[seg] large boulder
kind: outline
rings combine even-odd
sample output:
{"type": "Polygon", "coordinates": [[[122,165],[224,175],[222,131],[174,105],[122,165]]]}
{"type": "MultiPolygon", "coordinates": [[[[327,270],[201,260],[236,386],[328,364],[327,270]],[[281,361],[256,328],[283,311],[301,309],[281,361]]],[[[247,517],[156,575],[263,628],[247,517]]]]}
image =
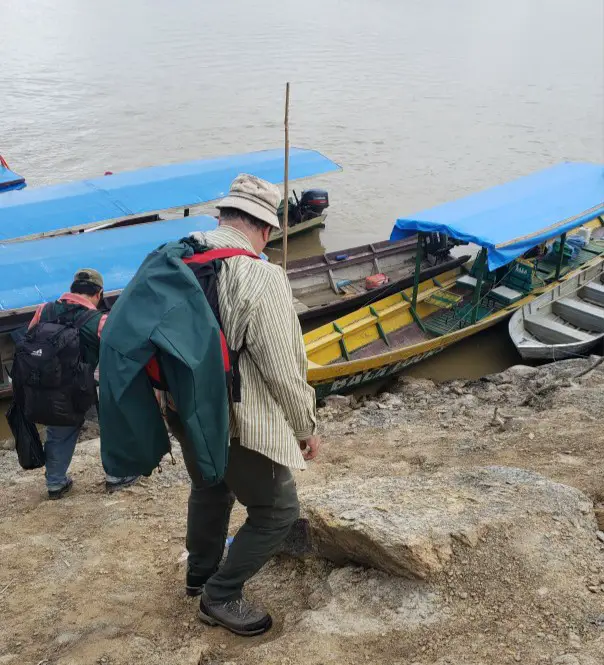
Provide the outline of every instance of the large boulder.
{"type": "Polygon", "coordinates": [[[397,575],[425,578],[443,571],[453,562],[456,541],[472,547],[492,531],[513,527],[521,527],[531,532],[531,520],[538,520],[540,533],[555,530],[561,520],[595,539],[596,523],[591,502],[580,491],[554,482],[538,474],[513,468],[490,467],[399,477],[349,478],[320,487],[315,487],[301,492],[302,506],[309,521],[313,549],[320,555],[339,564],[351,562],[364,565],[397,575]]]}

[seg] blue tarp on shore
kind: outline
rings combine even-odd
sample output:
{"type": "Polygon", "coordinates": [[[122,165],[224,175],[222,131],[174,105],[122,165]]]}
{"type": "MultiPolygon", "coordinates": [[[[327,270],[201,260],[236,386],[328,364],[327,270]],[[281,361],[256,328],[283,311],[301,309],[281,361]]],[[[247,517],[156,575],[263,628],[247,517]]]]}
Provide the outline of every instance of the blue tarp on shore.
{"type": "Polygon", "coordinates": [[[487,248],[489,269],[494,269],[510,262],[533,247],[573,229],[604,213],[604,165],[584,163],[564,163],[502,185],[397,220],[390,239],[395,241],[419,232],[437,232],[487,248]]]}

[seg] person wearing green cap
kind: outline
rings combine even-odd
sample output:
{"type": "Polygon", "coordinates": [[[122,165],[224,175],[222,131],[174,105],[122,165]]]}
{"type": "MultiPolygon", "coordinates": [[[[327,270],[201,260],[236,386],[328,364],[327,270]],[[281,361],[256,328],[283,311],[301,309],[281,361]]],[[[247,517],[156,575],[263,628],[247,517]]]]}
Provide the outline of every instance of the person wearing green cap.
{"type": "MultiPolygon", "coordinates": [[[[99,362],[100,336],[108,316],[97,309],[103,298],[104,283],[102,275],[96,270],[89,268],[82,268],[75,273],[70,291],[61,295],[57,301],[40,305],[29,325],[30,330],[40,322],[54,321],[60,318],[61,322],[74,323],[89,311],[94,310],[94,315],[89,316],[79,329],[82,360],[96,368],[99,362]]],[[[46,480],[49,498],[55,500],[61,498],[71,490],[73,482],[67,474],[82,425],[75,426],[48,426],[46,432],[45,452],[46,480]]],[[[139,476],[130,476],[121,478],[106,476],[106,489],[111,492],[133,484],[139,476]]]]}

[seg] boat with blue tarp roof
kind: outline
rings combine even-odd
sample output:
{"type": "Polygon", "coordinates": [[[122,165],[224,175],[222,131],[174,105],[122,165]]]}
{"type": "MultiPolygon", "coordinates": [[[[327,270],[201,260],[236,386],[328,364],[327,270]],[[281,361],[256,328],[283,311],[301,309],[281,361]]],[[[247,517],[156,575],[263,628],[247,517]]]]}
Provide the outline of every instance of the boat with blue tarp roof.
{"type": "MultiPolygon", "coordinates": [[[[188,216],[191,207],[210,203],[225,196],[234,178],[241,173],[249,173],[275,184],[282,183],[284,171],[284,150],[275,149],[192,161],[183,163],[152,167],[102,176],[70,183],[28,188],[22,191],[8,191],[0,197],[0,242],[18,242],[86,230],[98,230],[158,220],[160,214],[184,208],[184,216],[188,216]]],[[[315,150],[291,148],[289,164],[289,176],[292,181],[326,174],[341,170],[339,165],[315,150]]],[[[291,235],[323,225],[325,218],[324,211],[328,204],[326,193],[314,191],[312,195],[305,197],[303,192],[299,202],[300,214],[292,216],[291,235]]]]}

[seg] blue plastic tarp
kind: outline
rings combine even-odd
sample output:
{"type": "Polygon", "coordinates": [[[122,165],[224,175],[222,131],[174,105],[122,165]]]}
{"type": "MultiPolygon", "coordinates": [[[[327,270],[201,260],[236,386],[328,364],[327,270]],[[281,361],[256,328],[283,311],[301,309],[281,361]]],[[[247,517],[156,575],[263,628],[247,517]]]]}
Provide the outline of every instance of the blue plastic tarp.
{"type": "Polygon", "coordinates": [[[182,218],[103,231],[75,234],[20,243],[0,244],[0,311],[20,309],[57,299],[61,294],[69,290],[74,275],[78,268],[87,267],[99,270],[103,276],[106,292],[124,289],[148,253],[165,242],[179,239],[195,231],[205,231],[216,227],[218,221],[212,216],[199,216],[182,218]]]}
{"type": "Polygon", "coordinates": [[[489,270],[509,263],[533,247],[575,228],[604,213],[604,165],[581,163],[564,163],[516,180],[397,220],[390,238],[394,242],[418,232],[437,232],[487,248],[489,270]]]}
{"type": "MultiPolygon", "coordinates": [[[[278,184],[282,182],[284,171],[284,151],[279,149],[193,161],[180,164],[153,167],[70,183],[28,189],[18,192],[8,192],[0,198],[0,240],[30,237],[74,227],[80,227],[133,215],[139,215],[179,207],[188,207],[213,201],[223,197],[228,191],[232,181],[239,173],[248,173],[278,184]]],[[[339,170],[338,165],[316,151],[294,148],[290,152],[289,178],[293,180],[319,175],[339,170]]]]}
{"type": "Polygon", "coordinates": [[[6,167],[0,162],[0,194],[25,188],[26,185],[25,178],[6,167]]]}

